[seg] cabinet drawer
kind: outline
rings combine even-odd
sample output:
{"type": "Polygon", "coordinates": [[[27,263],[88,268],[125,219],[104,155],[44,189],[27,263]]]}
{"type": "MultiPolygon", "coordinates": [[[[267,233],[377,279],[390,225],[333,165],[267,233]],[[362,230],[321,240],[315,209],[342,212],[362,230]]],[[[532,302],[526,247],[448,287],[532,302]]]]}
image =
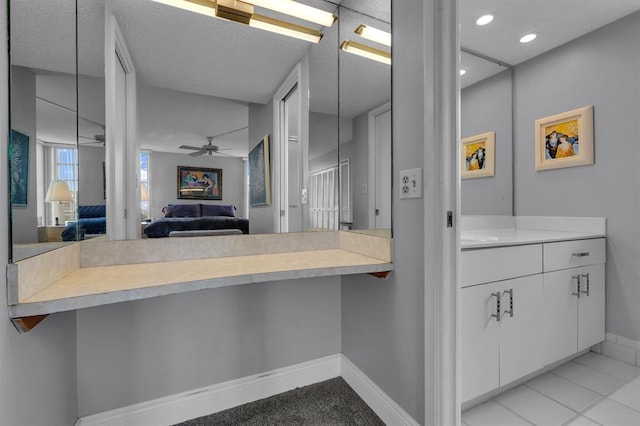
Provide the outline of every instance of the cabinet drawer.
{"type": "Polygon", "coordinates": [[[544,272],[596,264],[605,263],[606,259],[605,237],[596,239],[578,240],[544,244],[544,272]]]}
{"type": "Polygon", "coordinates": [[[542,272],[542,244],[482,249],[463,251],[461,259],[461,283],[462,287],[536,274],[542,272]]]}

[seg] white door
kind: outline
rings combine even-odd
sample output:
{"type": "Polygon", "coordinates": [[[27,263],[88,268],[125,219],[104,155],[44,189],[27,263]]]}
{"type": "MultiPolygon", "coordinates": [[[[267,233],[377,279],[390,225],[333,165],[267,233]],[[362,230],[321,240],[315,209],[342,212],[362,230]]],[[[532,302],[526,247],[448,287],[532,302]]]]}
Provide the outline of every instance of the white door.
{"type": "Polygon", "coordinates": [[[282,163],[286,169],[286,178],[282,180],[286,185],[286,197],[283,197],[283,204],[282,209],[286,211],[282,217],[284,222],[281,226],[282,232],[301,232],[303,229],[303,209],[301,196],[303,183],[302,150],[301,142],[299,136],[299,103],[300,103],[298,86],[296,85],[287,95],[283,101],[283,115],[284,119],[283,130],[280,134],[283,139],[282,142],[286,148],[283,151],[284,157],[282,163]]]}
{"type": "Polygon", "coordinates": [[[581,280],[581,294],[578,300],[577,333],[578,331],[578,351],[585,349],[605,339],[605,264],[599,264],[580,268],[581,280]]]}
{"type": "Polygon", "coordinates": [[[500,284],[487,284],[463,288],[461,292],[460,312],[461,342],[461,397],[463,402],[470,400],[499,386],[499,323],[494,316],[497,308],[497,298],[493,294],[501,289],[500,284]]]}
{"type": "Polygon", "coordinates": [[[391,171],[391,104],[388,103],[369,112],[369,219],[371,228],[391,228],[391,184],[392,180],[391,171]]]}
{"type": "Polygon", "coordinates": [[[501,303],[502,317],[500,323],[500,385],[502,386],[543,367],[541,351],[540,318],[540,307],[542,303],[543,279],[541,274],[534,275],[501,282],[501,303]],[[513,310],[513,314],[507,313],[513,310]]]}
{"type": "Polygon", "coordinates": [[[544,302],[541,306],[540,317],[542,322],[543,362],[547,365],[575,353],[577,349],[577,331],[576,327],[578,299],[577,293],[579,273],[577,268],[544,273],[543,298],[544,302]]]}

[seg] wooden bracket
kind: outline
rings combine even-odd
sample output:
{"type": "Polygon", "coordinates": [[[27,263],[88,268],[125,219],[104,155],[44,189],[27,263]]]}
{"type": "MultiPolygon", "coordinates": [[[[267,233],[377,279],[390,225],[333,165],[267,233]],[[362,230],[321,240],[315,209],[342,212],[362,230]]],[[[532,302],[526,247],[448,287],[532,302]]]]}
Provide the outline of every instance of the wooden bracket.
{"type": "Polygon", "coordinates": [[[43,320],[49,315],[47,314],[41,315],[27,317],[13,318],[10,319],[12,323],[18,332],[22,334],[27,332],[31,330],[39,324],[43,320]]]}
{"type": "Polygon", "coordinates": [[[392,272],[393,271],[383,271],[381,272],[374,272],[368,273],[368,274],[377,278],[386,279],[387,279],[392,272]]]}

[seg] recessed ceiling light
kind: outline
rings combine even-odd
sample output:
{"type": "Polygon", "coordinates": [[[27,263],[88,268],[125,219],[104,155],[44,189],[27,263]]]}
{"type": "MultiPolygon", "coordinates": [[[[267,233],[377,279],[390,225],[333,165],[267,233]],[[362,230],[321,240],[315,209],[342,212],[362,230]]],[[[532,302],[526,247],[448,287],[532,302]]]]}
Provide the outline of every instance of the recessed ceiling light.
{"type": "Polygon", "coordinates": [[[462,76],[466,74],[467,70],[465,69],[460,69],[459,74],[460,72],[460,76],[462,76]]]}
{"type": "Polygon", "coordinates": [[[487,25],[487,24],[491,23],[494,19],[494,15],[490,14],[486,14],[481,16],[476,20],[476,25],[481,26],[487,25]]]}
{"type": "Polygon", "coordinates": [[[521,37],[520,40],[521,43],[528,43],[536,39],[537,38],[537,34],[533,33],[529,33],[521,37]]]}

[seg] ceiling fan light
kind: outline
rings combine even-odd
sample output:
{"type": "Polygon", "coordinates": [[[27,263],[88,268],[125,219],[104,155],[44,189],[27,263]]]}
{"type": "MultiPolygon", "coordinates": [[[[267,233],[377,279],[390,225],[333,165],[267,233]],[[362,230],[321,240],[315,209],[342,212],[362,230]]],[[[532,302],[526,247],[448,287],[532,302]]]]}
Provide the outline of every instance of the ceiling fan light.
{"type": "Polygon", "coordinates": [[[340,49],[346,52],[370,59],[389,65],[391,65],[391,55],[389,52],[356,42],[348,40],[346,40],[341,44],[340,49]]]}
{"type": "Polygon", "coordinates": [[[460,76],[462,76],[466,74],[467,72],[467,70],[465,69],[460,69],[459,72],[460,76]]]}
{"type": "Polygon", "coordinates": [[[250,0],[248,1],[254,5],[295,17],[327,27],[331,27],[338,17],[332,13],[321,10],[314,7],[310,6],[290,0],[250,0]]]}
{"type": "Polygon", "coordinates": [[[315,43],[319,43],[323,36],[321,32],[313,29],[261,15],[254,14],[251,19],[249,25],[253,27],[291,37],[315,43]]]}
{"type": "Polygon", "coordinates": [[[363,24],[360,24],[354,32],[364,38],[387,46],[391,46],[391,33],[363,24]]]}

